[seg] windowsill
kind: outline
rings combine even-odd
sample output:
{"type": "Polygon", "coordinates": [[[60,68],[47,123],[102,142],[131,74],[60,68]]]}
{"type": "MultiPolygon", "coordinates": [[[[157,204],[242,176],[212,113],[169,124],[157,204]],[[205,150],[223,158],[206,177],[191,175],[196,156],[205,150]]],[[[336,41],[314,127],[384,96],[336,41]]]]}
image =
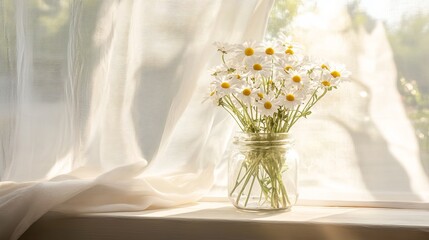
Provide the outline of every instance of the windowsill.
{"type": "Polygon", "coordinates": [[[238,211],[227,202],[202,202],[176,208],[135,212],[123,212],[90,214],[68,215],[50,212],[30,227],[21,239],[164,239],[322,239],[429,239],[429,210],[372,208],[332,207],[320,207],[298,206],[293,207],[292,211],[286,212],[255,213],[238,211]]]}

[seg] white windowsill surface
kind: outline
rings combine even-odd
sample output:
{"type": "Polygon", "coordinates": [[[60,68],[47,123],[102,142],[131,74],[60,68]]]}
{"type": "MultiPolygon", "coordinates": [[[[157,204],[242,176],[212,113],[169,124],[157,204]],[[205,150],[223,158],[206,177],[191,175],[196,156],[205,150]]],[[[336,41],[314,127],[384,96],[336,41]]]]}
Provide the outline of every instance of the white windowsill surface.
{"type": "Polygon", "coordinates": [[[230,204],[226,202],[200,202],[200,203],[168,209],[154,210],[149,210],[138,212],[124,212],[68,215],[52,212],[47,214],[30,227],[20,239],[42,239],[46,240],[53,239],[177,239],[280,239],[407,239],[429,239],[429,210],[373,208],[325,207],[294,206],[290,212],[271,212],[263,213],[245,212],[237,210],[230,204]]]}

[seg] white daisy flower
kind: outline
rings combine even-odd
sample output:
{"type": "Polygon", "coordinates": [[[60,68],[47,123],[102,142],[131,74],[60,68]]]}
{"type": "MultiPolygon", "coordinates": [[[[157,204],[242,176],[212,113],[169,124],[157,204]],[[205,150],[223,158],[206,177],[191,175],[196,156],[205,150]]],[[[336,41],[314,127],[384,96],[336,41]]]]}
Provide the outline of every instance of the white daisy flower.
{"type": "Polygon", "coordinates": [[[264,116],[273,116],[275,112],[277,112],[281,105],[279,99],[275,97],[276,96],[272,93],[271,93],[269,94],[268,94],[263,98],[256,103],[257,108],[259,113],[264,116]]]}
{"type": "Polygon", "coordinates": [[[234,88],[236,88],[239,83],[235,80],[230,78],[227,78],[226,76],[222,76],[220,77],[216,77],[215,79],[212,83],[212,87],[214,88],[217,95],[217,96],[222,97],[226,95],[228,95],[234,92],[235,91],[234,88]]]}
{"type": "Polygon", "coordinates": [[[302,86],[306,86],[310,84],[310,81],[306,71],[298,70],[290,70],[287,75],[286,78],[286,86],[294,86],[298,89],[302,87],[302,86]]]}
{"type": "Polygon", "coordinates": [[[307,92],[305,88],[300,89],[294,88],[296,87],[286,88],[283,95],[282,104],[286,109],[292,109],[296,106],[300,104],[305,100],[306,96],[306,92],[307,92]]]}
{"type": "Polygon", "coordinates": [[[211,100],[213,104],[217,106],[219,105],[219,101],[220,97],[218,96],[216,92],[216,89],[213,85],[209,87],[209,89],[208,94],[204,97],[202,102],[204,103],[205,102],[209,100],[211,100]]]}
{"type": "Polygon", "coordinates": [[[257,87],[254,92],[254,95],[253,96],[256,101],[260,101],[267,95],[258,87],[257,87]]]}
{"type": "Polygon", "coordinates": [[[214,91],[211,91],[208,97],[207,98],[207,99],[211,99],[211,100],[213,104],[213,105],[218,106],[219,106],[219,102],[220,98],[216,93],[216,90],[212,90],[214,91]]]}
{"type": "Polygon", "coordinates": [[[338,78],[342,80],[346,80],[351,74],[350,72],[346,70],[345,65],[341,64],[331,64],[326,71],[329,71],[330,75],[334,78],[338,78]]]}
{"type": "Polygon", "coordinates": [[[278,42],[281,47],[282,47],[281,51],[282,51],[284,57],[289,58],[296,60],[302,60],[303,58],[303,54],[302,56],[303,51],[303,47],[299,44],[293,41],[291,36],[287,36],[281,33],[278,42]]]}
{"type": "Polygon", "coordinates": [[[245,84],[235,90],[237,90],[237,98],[241,100],[241,101],[249,106],[253,104],[255,102],[257,94],[257,90],[250,84],[245,84]]]}
{"type": "Polygon", "coordinates": [[[243,44],[235,45],[235,49],[234,53],[235,55],[234,59],[239,62],[241,62],[249,58],[255,57],[255,53],[256,55],[259,50],[260,52],[260,46],[254,41],[249,41],[245,42],[243,44]]]}
{"type": "Polygon", "coordinates": [[[285,77],[289,76],[289,72],[292,70],[298,70],[300,67],[300,62],[290,59],[283,58],[278,60],[275,64],[275,69],[277,70],[277,74],[280,76],[284,76],[285,77]]]}
{"type": "Polygon", "coordinates": [[[323,75],[319,78],[318,79],[319,87],[325,88],[327,89],[331,89],[331,87],[337,87],[341,81],[341,78],[337,77],[338,78],[333,77],[330,72],[326,71],[325,71],[321,74],[323,75]]]}
{"type": "Polygon", "coordinates": [[[249,75],[249,77],[256,78],[264,77],[265,78],[270,77],[272,73],[272,63],[268,61],[262,57],[257,57],[259,58],[250,58],[246,60],[246,65],[249,75]]]}
{"type": "Polygon", "coordinates": [[[325,62],[320,62],[322,63],[318,64],[318,66],[320,69],[329,71],[330,68],[329,63],[325,62]]]}
{"type": "Polygon", "coordinates": [[[261,53],[259,54],[270,60],[276,60],[283,55],[282,50],[282,46],[279,45],[277,41],[276,43],[275,41],[273,42],[263,42],[261,45],[261,53]]]}

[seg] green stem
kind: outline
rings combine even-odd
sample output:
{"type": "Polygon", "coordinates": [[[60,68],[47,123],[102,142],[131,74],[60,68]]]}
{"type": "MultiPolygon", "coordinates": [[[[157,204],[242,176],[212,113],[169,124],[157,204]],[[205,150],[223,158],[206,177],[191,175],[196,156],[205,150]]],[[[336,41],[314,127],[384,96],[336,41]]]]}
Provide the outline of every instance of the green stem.
{"type": "Polygon", "coordinates": [[[246,207],[248,203],[249,198],[250,198],[253,187],[256,177],[254,176],[253,175],[253,179],[250,187],[249,190],[244,206],[246,207]]]}
{"type": "Polygon", "coordinates": [[[324,92],[319,96],[318,97],[315,95],[318,90],[315,91],[312,96],[307,103],[304,108],[301,114],[295,119],[295,117],[293,117],[293,118],[287,129],[287,133],[293,125],[303,116],[305,116],[309,109],[310,109],[329,91],[326,89],[324,89],[324,92]]]}
{"type": "Polygon", "coordinates": [[[290,123],[288,123],[288,126],[287,131],[288,133],[290,129],[292,124],[296,117],[298,113],[301,106],[302,105],[298,105],[294,111],[294,112],[290,121],[290,123]]]}
{"type": "Polygon", "coordinates": [[[240,192],[239,193],[237,197],[236,204],[239,205],[239,203],[241,196],[245,189],[249,181],[251,176],[253,175],[249,174],[248,175],[248,176],[245,181],[240,192]]]}
{"type": "MultiPolygon", "coordinates": [[[[251,132],[255,132],[256,128],[256,125],[255,127],[254,122],[252,118],[249,114],[247,110],[248,107],[239,99],[234,95],[233,96],[238,102],[242,107],[246,117],[247,117],[247,126],[251,125],[252,126],[252,130],[254,130],[251,132]]],[[[251,105],[250,108],[252,107],[251,105]]]]}
{"type": "Polygon", "coordinates": [[[246,168],[243,165],[243,163],[240,168],[239,172],[237,176],[236,182],[234,187],[231,191],[231,193],[233,193],[238,185],[243,181],[246,175],[245,173],[243,177],[241,180],[237,180],[240,179],[241,171],[242,173],[243,168],[246,168]]]}

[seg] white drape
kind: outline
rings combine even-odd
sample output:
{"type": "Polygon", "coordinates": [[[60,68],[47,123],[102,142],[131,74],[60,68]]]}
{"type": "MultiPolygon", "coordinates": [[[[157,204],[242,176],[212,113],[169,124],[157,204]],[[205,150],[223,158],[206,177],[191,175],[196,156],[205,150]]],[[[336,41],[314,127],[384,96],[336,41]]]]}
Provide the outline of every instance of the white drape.
{"type": "MultiPolygon", "coordinates": [[[[348,84],[343,85],[337,92],[325,98],[315,109],[316,114],[295,128],[295,135],[298,139],[299,150],[303,159],[301,169],[302,200],[328,200],[330,205],[343,205],[345,200],[350,205],[360,205],[427,208],[429,201],[429,179],[421,162],[428,161],[419,157],[419,148],[412,124],[407,114],[397,86],[398,72],[393,53],[385,26],[381,21],[375,21],[373,29],[368,31],[361,26],[353,30],[351,15],[347,10],[346,3],[330,0],[319,1],[317,9],[298,16],[294,22],[295,35],[307,46],[309,53],[345,63],[353,73],[353,80],[348,84]]],[[[404,7],[398,4],[396,8],[404,7]]]]}
{"type": "Polygon", "coordinates": [[[1,37],[0,44],[0,177],[0,239],[16,239],[36,220],[49,210],[72,212],[127,211],[170,206],[198,200],[212,186],[214,167],[221,157],[232,129],[229,118],[209,104],[200,104],[206,92],[208,78],[207,67],[215,63],[218,57],[212,45],[214,41],[240,42],[247,39],[258,40],[262,38],[272,1],[256,0],[239,1],[235,0],[87,1],[48,1],[0,0],[1,37]]]}

